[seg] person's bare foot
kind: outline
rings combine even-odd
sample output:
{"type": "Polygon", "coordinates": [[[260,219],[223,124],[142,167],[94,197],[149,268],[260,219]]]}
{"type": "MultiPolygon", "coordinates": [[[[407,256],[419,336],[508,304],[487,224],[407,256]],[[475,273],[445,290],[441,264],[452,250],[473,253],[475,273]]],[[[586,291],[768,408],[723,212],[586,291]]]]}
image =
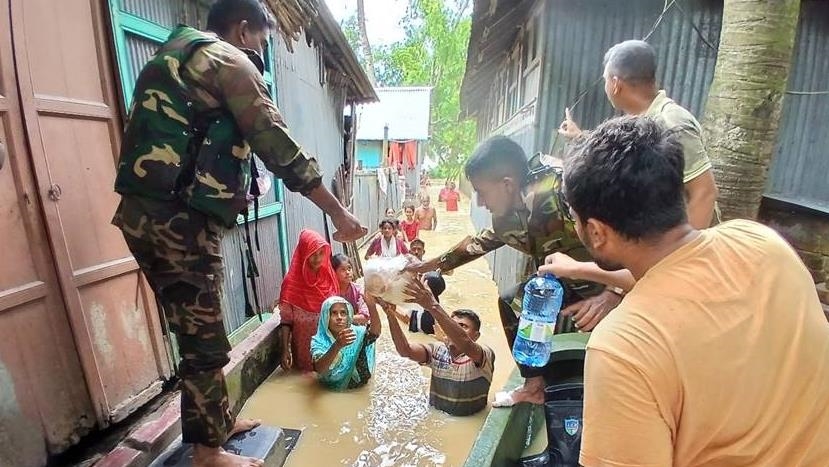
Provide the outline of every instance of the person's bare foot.
{"type": "Polygon", "coordinates": [[[201,445],[195,445],[192,466],[195,467],[264,467],[264,461],[260,459],[235,455],[228,452],[220,448],[213,448],[201,445]]]}
{"type": "Polygon", "coordinates": [[[515,403],[525,402],[539,405],[544,403],[544,393],[543,388],[537,388],[522,386],[512,391],[512,398],[515,403]]]}
{"type": "Polygon", "coordinates": [[[526,378],[524,384],[510,391],[497,392],[493,404],[494,407],[511,407],[516,404],[524,402],[539,405],[544,403],[544,382],[543,377],[526,378]]]}
{"type": "Polygon", "coordinates": [[[261,419],[237,419],[233,427],[228,434],[228,439],[239,433],[251,430],[261,425],[262,421],[261,419]]]}

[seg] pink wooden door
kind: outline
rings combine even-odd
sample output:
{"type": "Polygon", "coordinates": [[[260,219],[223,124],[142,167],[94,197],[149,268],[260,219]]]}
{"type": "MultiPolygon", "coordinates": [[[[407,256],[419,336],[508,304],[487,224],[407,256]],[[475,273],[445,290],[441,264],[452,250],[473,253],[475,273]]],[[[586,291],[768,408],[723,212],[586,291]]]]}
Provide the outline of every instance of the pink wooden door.
{"type": "Polygon", "coordinates": [[[4,435],[0,439],[11,445],[0,445],[0,451],[16,457],[17,465],[45,460],[45,447],[60,452],[95,425],[95,414],[90,400],[54,267],[40,207],[39,189],[35,182],[22,119],[12,48],[9,1],[0,0],[0,141],[7,153],[7,159],[0,171],[0,294],[0,409],[3,414],[4,435]]]}
{"type": "Polygon", "coordinates": [[[109,223],[119,199],[112,189],[122,125],[118,111],[104,10],[105,2],[93,0],[11,0],[13,49],[26,137],[29,143],[36,184],[34,197],[40,200],[58,281],[88,390],[97,420],[101,426],[120,420],[161,391],[161,380],[169,376],[170,367],[154,300],[118,230],[109,223]]]}

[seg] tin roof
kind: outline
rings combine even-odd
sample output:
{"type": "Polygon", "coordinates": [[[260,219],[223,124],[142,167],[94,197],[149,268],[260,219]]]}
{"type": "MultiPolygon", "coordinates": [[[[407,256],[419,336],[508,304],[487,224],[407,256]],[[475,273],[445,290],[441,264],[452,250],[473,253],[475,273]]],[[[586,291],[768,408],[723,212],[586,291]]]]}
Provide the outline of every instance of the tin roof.
{"type": "Polygon", "coordinates": [[[275,16],[278,24],[278,30],[285,40],[286,47],[292,52],[292,41],[301,40],[302,29],[306,30],[308,39],[324,45],[321,49],[327,66],[340,74],[335,79],[343,81],[349,91],[348,102],[375,102],[377,96],[366,73],[359,63],[344,34],[324,1],[316,0],[266,0],[275,16]]]}
{"type": "Polygon", "coordinates": [[[388,139],[393,140],[425,140],[429,138],[430,116],[431,87],[393,87],[389,88],[375,88],[380,102],[362,105],[358,108],[357,129],[357,140],[384,140],[384,127],[388,126],[388,139]]]}
{"type": "Polygon", "coordinates": [[[471,29],[467,57],[466,70],[460,92],[460,96],[462,112],[467,116],[476,114],[482,106],[502,62],[509,52],[510,46],[514,43],[529,12],[536,0],[474,0],[471,29]]]}

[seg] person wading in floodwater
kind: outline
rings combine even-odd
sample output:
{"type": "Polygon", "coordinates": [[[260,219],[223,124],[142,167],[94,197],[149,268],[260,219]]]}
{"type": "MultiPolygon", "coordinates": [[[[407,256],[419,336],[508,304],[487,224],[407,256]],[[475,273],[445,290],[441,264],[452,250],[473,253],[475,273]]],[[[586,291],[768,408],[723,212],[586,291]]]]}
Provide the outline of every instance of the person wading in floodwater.
{"type": "Polygon", "coordinates": [[[228,361],[230,346],[222,324],[221,293],[224,269],[220,248],[224,228],[235,226],[237,215],[247,209],[253,151],[260,157],[268,169],[284,180],[289,189],[303,194],[332,217],[337,241],[351,241],[366,235],[366,229],[325,188],[317,161],[305,153],[288,134],[286,127],[264,84],[262,53],[275,22],[260,0],[219,0],[210,8],[206,32],[183,26],[177,28],[141,72],[137,80],[132,109],[120,153],[115,190],[123,196],[112,223],[122,230],[127,244],[160,301],[172,331],[176,332],[182,360],[178,369],[182,382],[181,407],[183,442],[194,444],[193,466],[260,466],[263,461],[230,454],[221,448],[230,435],[256,427],[258,421],[234,420],[228,408],[228,395],[222,368],[228,361]]]}
{"type": "MultiPolygon", "coordinates": [[[[508,245],[528,255],[533,259],[527,274],[535,274],[547,255],[557,252],[565,253],[579,260],[593,261],[575,233],[574,223],[563,207],[561,192],[561,169],[542,163],[541,157],[536,156],[528,161],[523,150],[517,143],[503,136],[495,136],[482,143],[475,151],[465,165],[465,173],[476,192],[478,204],[492,213],[492,228],[484,230],[477,235],[467,237],[448,251],[428,261],[412,263],[408,269],[420,273],[437,270],[444,272],[452,270],[503,246],[508,245]]],[[[573,318],[578,329],[590,330],[622,300],[617,289],[582,280],[562,279],[565,289],[565,307],[560,315],[573,318]]],[[[524,385],[512,391],[498,393],[492,405],[504,407],[520,402],[540,404],[544,401],[544,376],[550,372],[553,362],[542,368],[519,365],[520,374],[526,379],[524,385]]],[[[523,297],[523,282],[502,295],[498,303],[503,326],[509,345],[514,345],[523,297]]]]}

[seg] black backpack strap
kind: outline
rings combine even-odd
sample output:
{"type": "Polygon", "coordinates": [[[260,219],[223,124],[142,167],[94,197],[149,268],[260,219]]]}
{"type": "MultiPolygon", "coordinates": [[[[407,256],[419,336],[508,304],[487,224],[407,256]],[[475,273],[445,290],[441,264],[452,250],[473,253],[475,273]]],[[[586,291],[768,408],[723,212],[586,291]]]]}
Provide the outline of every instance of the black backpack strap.
{"type": "Polygon", "coordinates": [[[253,155],[250,159],[252,183],[251,182],[250,193],[253,197],[254,213],[254,236],[256,248],[257,251],[261,251],[258,229],[259,211],[259,197],[262,195],[258,184],[259,174],[258,166],[253,155]]]}
{"type": "MultiPolygon", "coordinates": [[[[245,220],[244,224],[245,234],[245,242],[246,246],[245,255],[247,259],[247,268],[245,274],[249,281],[254,300],[255,311],[261,323],[263,320],[261,313],[261,309],[256,281],[259,276],[258,266],[257,266],[253,252],[250,233],[248,212],[244,212],[245,220]]],[[[249,316],[253,316],[252,312],[249,316]]]]}
{"type": "MultiPolygon", "coordinates": [[[[250,317],[254,315],[254,311],[251,305],[250,300],[249,293],[247,288],[247,284],[243,277],[242,283],[242,287],[244,299],[245,307],[245,316],[250,317]]],[[[240,243],[239,250],[239,256],[241,263],[241,271],[246,272],[245,257],[242,247],[240,243]]]]}

